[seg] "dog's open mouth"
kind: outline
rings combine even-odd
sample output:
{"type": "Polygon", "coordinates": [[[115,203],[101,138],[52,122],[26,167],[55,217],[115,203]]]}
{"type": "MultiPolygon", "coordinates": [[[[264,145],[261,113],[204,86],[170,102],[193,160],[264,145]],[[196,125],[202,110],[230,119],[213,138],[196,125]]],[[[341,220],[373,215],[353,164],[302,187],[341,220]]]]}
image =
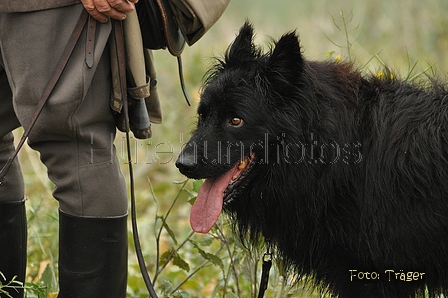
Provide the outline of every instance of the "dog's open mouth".
{"type": "Polygon", "coordinates": [[[242,160],[240,160],[237,166],[238,170],[238,174],[237,172],[232,178],[230,182],[224,192],[223,197],[223,205],[224,205],[232,201],[235,189],[241,184],[241,182],[247,175],[255,163],[252,161],[255,159],[255,155],[253,152],[251,156],[247,156],[242,160]]]}
{"type": "Polygon", "coordinates": [[[190,218],[190,223],[193,230],[199,233],[207,233],[213,226],[217,220],[222,210],[223,204],[230,202],[233,198],[234,191],[246,176],[254,164],[255,155],[253,152],[250,156],[246,156],[227,172],[218,177],[210,178],[206,179],[200,188],[195,202],[192,207],[190,218]]]}

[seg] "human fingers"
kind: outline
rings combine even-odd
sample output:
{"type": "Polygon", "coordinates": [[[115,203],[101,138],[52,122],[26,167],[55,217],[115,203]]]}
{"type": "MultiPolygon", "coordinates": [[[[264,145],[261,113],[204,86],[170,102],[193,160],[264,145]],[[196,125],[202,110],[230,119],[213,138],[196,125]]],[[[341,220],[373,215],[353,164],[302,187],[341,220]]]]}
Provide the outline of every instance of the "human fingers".
{"type": "Polygon", "coordinates": [[[101,22],[107,22],[108,18],[112,18],[120,20],[124,20],[126,17],[126,13],[135,10],[134,4],[129,1],[139,1],[137,0],[81,0],[85,8],[89,13],[94,18],[101,22]]]}
{"type": "Polygon", "coordinates": [[[108,21],[108,17],[102,13],[99,12],[96,8],[94,0],[81,0],[82,3],[87,12],[94,18],[99,21],[104,23],[108,21]]]}
{"type": "Polygon", "coordinates": [[[93,1],[98,1],[98,4],[101,4],[101,7],[98,7],[99,11],[105,13],[105,15],[108,10],[115,10],[122,13],[128,13],[134,10],[135,9],[134,2],[132,2],[136,0],[95,0],[93,1]],[[101,10],[104,9],[104,11],[101,10]]]}

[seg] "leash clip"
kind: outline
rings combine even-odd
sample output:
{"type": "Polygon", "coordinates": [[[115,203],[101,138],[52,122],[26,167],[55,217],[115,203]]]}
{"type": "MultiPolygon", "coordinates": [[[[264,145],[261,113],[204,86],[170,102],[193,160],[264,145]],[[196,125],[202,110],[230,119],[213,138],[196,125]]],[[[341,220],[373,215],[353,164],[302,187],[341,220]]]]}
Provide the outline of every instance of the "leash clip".
{"type": "Polygon", "coordinates": [[[265,253],[264,254],[262,259],[263,261],[263,263],[272,262],[272,253],[268,251],[265,253]]]}
{"type": "Polygon", "coordinates": [[[263,263],[262,266],[262,274],[260,284],[259,292],[258,294],[258,298],[263,298],[268,285],[269,277],[269,272],[271,268],[272,264],[272,253],[270,249],[270,245],[267,245],[267,250],[264,254],[262,258],[263,263]]]}

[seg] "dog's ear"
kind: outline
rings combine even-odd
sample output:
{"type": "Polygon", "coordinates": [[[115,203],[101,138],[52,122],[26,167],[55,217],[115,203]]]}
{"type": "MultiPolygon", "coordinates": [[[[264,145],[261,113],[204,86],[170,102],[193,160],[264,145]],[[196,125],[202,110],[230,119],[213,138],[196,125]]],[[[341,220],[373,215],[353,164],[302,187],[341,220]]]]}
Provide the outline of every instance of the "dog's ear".
{"type": "Polygon", "coordinates": [[[288,81],[295,78],[299,75],[303,68],[304,61],[302,55],[298,36],[295,31],[283,35],[275,44],[275,46],[269,58],[269,64],[272,70],[273,69],[275,73],[279,73],[287,79],[288,81]]]}
{"type": "Polygon", "coordinates": [[[254,30],[252,25],[250,22],[246,21],[244,25],[240,28],[239,33],[236,38],[228,49],[226,55],[226,65],[228,66],[233,64],[238,65],[246,61],[251,61],[259,56],[259,51],[253,42],[254,36],[254,30]]]}

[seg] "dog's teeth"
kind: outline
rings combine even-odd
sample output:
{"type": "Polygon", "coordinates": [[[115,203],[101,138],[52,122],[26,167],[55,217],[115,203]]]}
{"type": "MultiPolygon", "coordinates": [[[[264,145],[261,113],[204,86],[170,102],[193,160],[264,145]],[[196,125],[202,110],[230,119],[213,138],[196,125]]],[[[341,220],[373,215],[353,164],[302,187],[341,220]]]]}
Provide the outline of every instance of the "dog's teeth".
{"type": "Polygon", "coordinates": [[[246,168],[248,162],[248,158],[246,156],[244,159],[240,161],[238,168],[238,169],[242,170],[246,168]]]}
{"type": "Polygon", "coordinates": [[[232,178],[232,180],[236,180],[237,179],[237,175],[234,175],[232,178]]]}

